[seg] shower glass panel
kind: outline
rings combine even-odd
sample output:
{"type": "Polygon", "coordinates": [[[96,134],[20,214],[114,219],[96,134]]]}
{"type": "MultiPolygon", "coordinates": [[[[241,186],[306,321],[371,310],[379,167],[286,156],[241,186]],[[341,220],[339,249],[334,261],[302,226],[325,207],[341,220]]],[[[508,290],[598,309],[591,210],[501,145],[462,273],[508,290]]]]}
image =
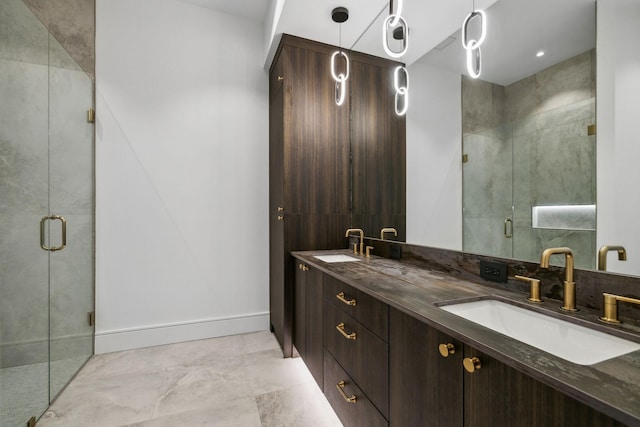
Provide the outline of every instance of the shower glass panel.
{"type": "Polygon", "coordinates": [[[488,127],[478,124],[468,127],[463,135],[463,152],[466,156],[463,166],[463,249],[467,252],[486,254],[508,258],[513,257],[513,170],[512,166],[513,148],[511,133],[511,124],[488,127]]]}
{"type": "Polygon", "coordinates": [[[87,313],[93,311],[93,211],[93,129],[86,119],[86,110],[93,105],[93,83],[21,0],[1,0],[0,5],[0,158],[0,311],[0,427],[24,426],[31,417],[39,418],[56,396],[93,352],[93,327],[87,322],[87,313]],[[59,246],[62,239],[61,220],[44,220],[41,236],[41,218],[56,215],[66,218],[66,249],[53,252],[43,250],[40,245],[59,246]]]}

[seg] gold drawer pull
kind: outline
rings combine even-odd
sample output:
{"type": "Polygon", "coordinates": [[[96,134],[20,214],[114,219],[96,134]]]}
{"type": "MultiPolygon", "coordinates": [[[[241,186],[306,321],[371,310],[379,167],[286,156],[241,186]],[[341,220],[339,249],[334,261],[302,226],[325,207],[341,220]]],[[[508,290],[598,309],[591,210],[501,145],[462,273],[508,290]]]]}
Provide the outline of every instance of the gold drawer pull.
{"type": "Polygon", "coordinates": [[[336,298],[345,304],[351,306],[356,306],[356,299],[352,299],[348,300],[345,298],[345,293],[343,292],[341,292],[336,295],[336,298]]]}
{"type": "Polygon", "coordinates": [[[451,343],[449,343],[445,344],[443,343],[439,345],[439,351],[442,357],[447,357],[455,353],[455,346],[451,343]]]}
{"type": "Polygon", "coordinates": [[[481,368],[481,363],[479,358],[477,357],[472,357],[470,358],[464,358],[463,361],[463,365],[466,371],[470,373],[473,373],[481,368]]]}
{"type": "Polygon", "coordinates": [[[344,330],[345,326],[344,323],[339,323],[336,327],[337,330],[347,339],[352,340],[356,340],[356,332],[348,333],[344,330]]]}
{"type": "Polygon", "coordinates": [[[357,402],[357,398],[355,395],[349,396],[348,397],[344,391],[345,381],[341,381],[336,384],[336,387],[339,392],[346,402],[355,404],[357,402]]]}

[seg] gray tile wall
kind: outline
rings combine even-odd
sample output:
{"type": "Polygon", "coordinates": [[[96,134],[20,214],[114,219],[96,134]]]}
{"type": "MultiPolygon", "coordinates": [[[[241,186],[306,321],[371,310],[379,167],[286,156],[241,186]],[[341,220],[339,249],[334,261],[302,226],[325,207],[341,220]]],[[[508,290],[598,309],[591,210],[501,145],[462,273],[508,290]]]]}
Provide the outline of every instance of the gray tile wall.
{"type": "Polygon", "coordinates": [[[465,251],[533,261],[538,260],[542,249],[553,246],[570,246],[576,254],[576,265],[582,268],[595,268],[595,231],[531,229],[531,205],[596,204],[595,149],[596,136],[587,136],[587,126],[595,122],[595,50],[590,50],[505,87],[489,83],[463,78],[463,151],[470,156],[463,170],[463,191],[464,223],[463,242],[465,251]],[[503,224],[506,217],[513,218],[514,230],[513,239],[504,239],[503,224]]]}

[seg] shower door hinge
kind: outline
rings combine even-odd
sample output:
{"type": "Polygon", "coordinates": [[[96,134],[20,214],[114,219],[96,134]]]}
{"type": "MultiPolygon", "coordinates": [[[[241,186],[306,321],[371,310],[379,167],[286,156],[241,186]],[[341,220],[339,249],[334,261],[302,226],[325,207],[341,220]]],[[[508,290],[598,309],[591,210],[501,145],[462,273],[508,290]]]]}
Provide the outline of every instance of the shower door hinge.
{"type": "Polygon", "coordinates": [[[91,311],[93,312],[88,312],[88,320],[89,326],[95,326],[95,311],[91,311]]]}
{"type": "Polygon", "coordinates": [[[468,154],[463,154],[462,157],[462,161],[463,163],[467,163],[469,158],[468,159],[468,154]]]}
{"type": "Polygon", "coordinates": [[[591,136],[596,135],[596,125],[594,124],[590,124],[592,125],[588,125],[588,127],[587,132],[588,136],[591,136]]]}
{"type": "Polygon", "coordinates": [[[35,416],[32,416],[27,422],[27,427],[35,427],[36,425],[36,420],[35,416]]]}
{"type": "Polygon", "coordinates": [[[95,123],[95,110],[92,108],[91,108],[87,110],[87,122],[90,123],[95,123]]]}

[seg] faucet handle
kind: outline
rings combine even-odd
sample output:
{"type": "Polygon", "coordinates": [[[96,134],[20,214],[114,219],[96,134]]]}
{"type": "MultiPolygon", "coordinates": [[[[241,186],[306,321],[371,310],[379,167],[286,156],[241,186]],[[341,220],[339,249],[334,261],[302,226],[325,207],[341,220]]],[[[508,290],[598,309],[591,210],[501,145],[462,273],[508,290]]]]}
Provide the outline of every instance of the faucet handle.
{"type": "Polygon", "coordinates": [[[515,275],[515,278],[518,280],[530,283],[530,296],[526,299],[530,301],[530,302],[539,303],[543,302],[540,295],[540,280],[533,278],[519,275],[515,275]]]}
{"type": "Polygon", "coordinates": [[[609,323],[622,323],[618,318],[618,302],[624,302],[636,304],[640,305],[640,299],[631,298],[607,293],[603,293],[603,316],[599,318],[601,321],[609,323]]]}

